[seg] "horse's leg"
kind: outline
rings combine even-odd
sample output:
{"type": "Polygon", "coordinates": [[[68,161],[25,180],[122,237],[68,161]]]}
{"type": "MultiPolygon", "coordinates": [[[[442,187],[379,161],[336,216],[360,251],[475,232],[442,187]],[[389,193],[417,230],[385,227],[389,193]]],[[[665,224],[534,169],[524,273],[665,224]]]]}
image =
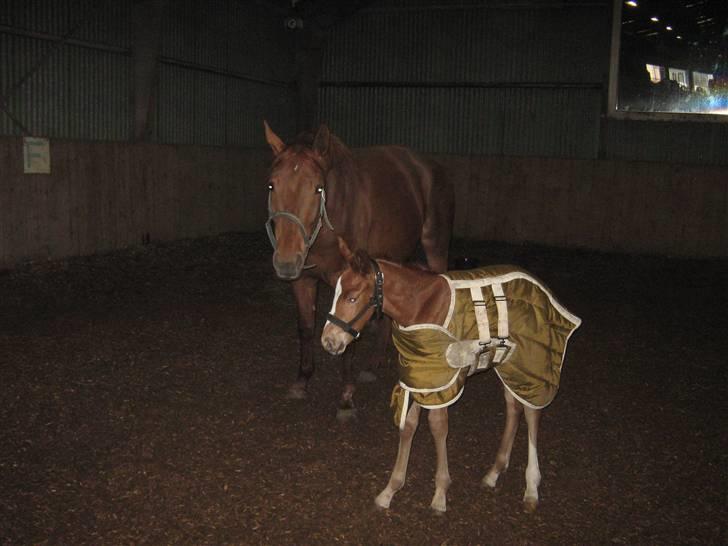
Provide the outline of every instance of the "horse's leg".
{"type": "Polygon", "coordinates": [[[421,407],[418,403],[413,402],[407,414],[404,428],[400,430],[398,451],[396,461],[388,483],[384,490],[375,498],[375,503],[378,507],[386,509],[389,508],[392,498],[396,492],[402,488],[405,482],[407,467],[413,438],[419,422],[421,407]]]}
{"type": "Polygon", "coordinates": [[[431,504],[431,508],[437,513],[444,513],[446,510],[446,494],[451,482],[448,465],[446,444],[448,431],[448,411],[446,406],[445,408],[433,409],[429,411],[428,419],[430,430],[434,440],[437,458],[437,467],[435,477],[435,492],[431,504]]]}
{"type": "Polygon", "coordinates": [[[539,467],[537,449],[537,436],[541,410],[527,407],[524,407],[525,418],[528,426],[528,462],[525,474],[526,478],[526,489],[524,495],[524,509],[528,512],[534,512],[538,505],[538,488],[541,480],[541,476],[539,467]]]}
{"type": "Polygon", "coordinates": [[[300,356],[298,376],[294,384],[290,387],[288,397],[298,399],[305,398],[308,381],[314,372],[315,366],[313,355],[313,351],[317,289],[317,278],[303,277],[291,282],[292,288],[297,307],[300,356]]]}
{"type": "Polygon", "coordinates": [[[442,273],[448,269],[448,254],[454,215],[454,197],[451,185],[445,179],[445,174],[440,166],[434,166],[432,172],[433,180],[425,214],[425,221],[422,228],[421,240],[429,268],[435,272],[442,273]]]}
{"type": "Polygon", "coordinates": [[[506,406],[506,422],[500,444],[494,464],[482,481],[483,485],[494,488],[500,475],[507,470],[514,441],[519,424],[520,416],[523,410],[522,404],[515,399],[508,389],[504,388],[504,394],[506,406]]]}

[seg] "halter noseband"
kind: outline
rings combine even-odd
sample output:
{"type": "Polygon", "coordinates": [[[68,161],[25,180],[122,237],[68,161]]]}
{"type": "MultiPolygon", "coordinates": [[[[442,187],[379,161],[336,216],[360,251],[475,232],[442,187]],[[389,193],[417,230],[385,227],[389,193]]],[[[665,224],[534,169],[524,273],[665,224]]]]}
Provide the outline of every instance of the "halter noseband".
{"type": "MultiPolygon", "coordinates": [[[[324,222],[331,231],[335,231],[328,217],[326,206],[326,193],[323,187],[318,187],[317,192],[320,196],[320,202],[317,223],[309,238],[306,234],[306,229],[301,220],[295,214],[285,211],[279,211],[273,212],[271,204],[272,196],[272,186],[269,186],[268,203],[268,218],[265,224],[266,231],[274,251],[277,250],[277,243],[273,227],[273,222],[276,218],[281,217],[293,222],[300,230],[304,245],[303,263],[305,264],[309,251],[315,242],[324,222]]],[[[316,265],[304,265],[303,269],[309,269],[317,266],[316,265]]]]}
{"type": "Polygon", "coordinates": [[[339,327],[352,336],[355,340],[360,337],[361,333],[352,326],[371,308],[375,307],[375,315],[377,319],[381,318],[384,300],[383,288],[384,276],[379,266],[375,260],[370,260],[375,270],[375,280],[374,291],[366,306],[360,310],[355,317],[348,322],[343,321],[331,313],[327,313],[327,320],[339,327]]]}

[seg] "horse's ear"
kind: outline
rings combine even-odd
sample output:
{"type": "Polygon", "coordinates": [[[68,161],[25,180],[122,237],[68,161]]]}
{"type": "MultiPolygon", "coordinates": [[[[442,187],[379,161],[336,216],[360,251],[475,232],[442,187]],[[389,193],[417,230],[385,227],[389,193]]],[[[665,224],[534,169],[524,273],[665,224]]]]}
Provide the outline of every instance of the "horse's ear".
{"type": "Polygon", "coordinates": [[[263,120],[264,126],[266,139],[273,151],[276,156],[284,149],[285,145],[281,139],[275,134],[268,124],[266,120],[263,120]]]}
{"type": "Polygon", "coordinates": [[[331,136],[329,128],[325,125],[321,125],[316,133],[315,138],[314,136],[313,150],[323,157],[327,155],[329,149],[330,141],[331,136]]]}
{"type": "Polygon", "coordinates": [[[341,236],[337,236],[338,241],[338,245],[340,253],[347,263],[350,263],[354,256],[354,255],[345,241],[341,236]]]}

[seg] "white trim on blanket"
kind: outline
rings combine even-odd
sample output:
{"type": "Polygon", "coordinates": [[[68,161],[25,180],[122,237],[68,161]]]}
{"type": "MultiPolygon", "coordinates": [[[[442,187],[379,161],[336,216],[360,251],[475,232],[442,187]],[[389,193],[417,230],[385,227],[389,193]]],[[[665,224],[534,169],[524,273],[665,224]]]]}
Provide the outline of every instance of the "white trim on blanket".
{"type": "Polygon", "coordinates": [[[404,390],[417,393],[426,394],[432,393],[439,392],[448,388],[454,384],[462,368],[457,368],[452,378],[448,382],[448,383],[440,387],[432,388],[416,388],[408,386],[404,382],[400,380],[399,384],[404,390]]]}
{"type": "MultiPolygon", "coordinates": [[[[404,430],[406,422],[406,417],[409,410],[410,394],[411,391],[416,392],[420,392],[421,390],[409,388],[400,381],[400,385],[404,390],[404,395],[402,407],[400,414],[399,430],[404,430]]],[[[437,409],[448,407],[458,401],[464,392],[464,385],[451,400],[440,404],[432,404],[428,405],[417,402],[413,402],[428,410],[437,409]]],[[[454,375],[456,379],[458,374],[454,375]]],[[[447,387],[444,387],[439,390],[442,390],[447,387]]],[[[449,383],[452,384],[453,380],[449,383]]]]}
{"type": "Polygon", "coordinates": [[[424,329],[433,329],[438,331],[446,335],[455,341],[459,341],[448,329],[440,325],[431,323],[421,323],[404,327],[399,325],[396,327],[401,331],[414,331],[424,329]]]}

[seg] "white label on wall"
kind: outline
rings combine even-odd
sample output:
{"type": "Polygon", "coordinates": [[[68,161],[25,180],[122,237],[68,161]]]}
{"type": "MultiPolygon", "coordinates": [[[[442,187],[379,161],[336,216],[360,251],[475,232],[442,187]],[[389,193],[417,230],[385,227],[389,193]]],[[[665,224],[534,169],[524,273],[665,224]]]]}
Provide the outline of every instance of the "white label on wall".
{"type": "Polygon", "coordinates": [[[24,173],[29,174],[50,174],[50,155],[49,140],[46,138],[28,137],[24,137],[23,142],[23,151],[24,173]]]}

